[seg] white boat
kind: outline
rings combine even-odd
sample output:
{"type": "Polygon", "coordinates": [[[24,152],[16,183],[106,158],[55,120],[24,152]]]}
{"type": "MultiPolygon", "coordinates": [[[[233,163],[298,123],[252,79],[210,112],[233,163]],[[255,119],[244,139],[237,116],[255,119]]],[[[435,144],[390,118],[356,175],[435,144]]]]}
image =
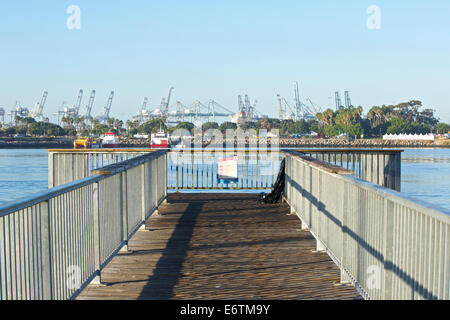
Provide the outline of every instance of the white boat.
{"type": "Polygon", "coordinates": [[[156,148],[160,148],[167,149],[170,147],[169,140],[169,134],[165,132],[161,131],[160,132],[151,134],[151,147],[152,149],[156,148]]]}
{"type": "Polygon", "coordinates": [[[118,147],[120,143],[119,136],[116,134],[112,132],[106,132],[102,138],[102,148],[116,148],[118,147]]]}

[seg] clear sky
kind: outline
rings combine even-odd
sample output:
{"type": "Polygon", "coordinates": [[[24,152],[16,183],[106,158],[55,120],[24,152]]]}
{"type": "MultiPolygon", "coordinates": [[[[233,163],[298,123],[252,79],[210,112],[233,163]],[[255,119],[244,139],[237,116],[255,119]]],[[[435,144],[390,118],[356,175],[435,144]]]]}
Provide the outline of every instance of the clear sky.
{"type": "Polygon", "coordinates": [[[50,92],[44,112],[48,115],[58,110],[64,100],[75,105],[79,88],[84,89],[83,108],[87,103],[89,92],[96,88],[97,96],[93,114],[98,116],[106,102],[110,91],[114,90],[116,95],[111,112],[112,116],[126,120],[138,111],[144,97],[149,96],[151,107],[157,107],[171,85],[175,87],[172,101],[180,100],[187,105],[195,100],[206,101],[212,98],[230,109],[237,110],[237,95],[247,93],[252,100],[257,99],[259,112],[275,116],[277,112],[277,93],[293,101],[293,82],[298,80],[303,102],[308,98],[324,108],[334,104],[334,91],[350,91],[353,105],[363,105],[365,113],[373,105],[390,104],[416,99],[422,100],[426,106],[437,110],[437,114],[443,121],[450,122],[450,0],[370,0],[318,0],[314,1],[290,0],[269,1],[261,0],[202,0],[113,0],[38,0],[2,0],[0,4],[0,105],[10,111],[17,100],[32,108],[45,90],[50,92]],[[66,22],[70,15],[65,12],[71,4],[81,8],[81,29],[69,31],[66,22]],[[369,30],[366,24],[369,16],[366,11],[371,4],[381,8],[381,30],[369,30]]]}

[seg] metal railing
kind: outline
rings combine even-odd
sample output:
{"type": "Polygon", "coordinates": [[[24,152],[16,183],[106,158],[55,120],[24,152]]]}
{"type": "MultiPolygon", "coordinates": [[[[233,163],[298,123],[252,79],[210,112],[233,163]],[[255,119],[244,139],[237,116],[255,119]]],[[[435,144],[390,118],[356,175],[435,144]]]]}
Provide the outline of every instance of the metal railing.
{"type": "Polygon", "coordinates": [[[76,296],[87,284],[100,282],[101,271],[134,234],[157,209],[166,197],[166,151],[158,151],[102,168],[92,176],[51,189],[47,192],[35,196],[0,208],[0,299],[7,300],[69,299],[76,296]]]}
{"type": "Polygon", "coordinates": [[[362,179],[397,191],[401,192],[401,155],[404,150],[388,149],[304,149],[296,151],[319,160],[337,165],[352,171],[354,176],[362,179]]]}
{"type": "Polygon", "coordinates": [[[286,157],[286,174],[285,197],[291,208],[301,219],[303,228],[308,229],[317,238],[317,250],[325,250],[341,269],[342,282],[352,282],[366,299],[450,299],[450,212],[440,212],[431,205],[410,199],[398,192],[353,177],[351,171],[316,160],[312,160],[296,152],[287,152],[286,157]]]}
{"type": "Polygon", "coordinates": [[[150,149],[66,149],[48,149],[49,155],[48,167],[49,179],[48,177],[49,188],[51,188],[87,177],[89,176],[91,171],[109,165],[125,161],[148,153],[154,151],[150,149]]]}
{"type": "Polygon", "coordinates": [[[277,177],[279,171],[282,154],[278,151],[265,150],[263,151],[247,151],[231,150],[217,151],[204,149],[202,150],[181,150],[169,152],[167,173],[168,189],[177,191],[184,190],[264,190],[271,189],[277,177]],[[217,179],[218,175],[218,162],[221,157],[238,156],[238,181],[229,183],[225,183],[217,179]]]}

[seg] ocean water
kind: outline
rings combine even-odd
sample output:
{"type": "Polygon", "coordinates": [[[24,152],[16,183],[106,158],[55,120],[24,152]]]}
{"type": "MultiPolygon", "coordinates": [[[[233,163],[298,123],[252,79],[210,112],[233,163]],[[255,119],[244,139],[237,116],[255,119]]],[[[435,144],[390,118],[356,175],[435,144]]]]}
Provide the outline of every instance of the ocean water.
{"type": "MultiPolygon", "coordinates": [[[[406,149],[402,156],[402,192],[410,197],[424,201],[443,208],[450,209],[450,149],[406,149]]],[[[0,149],[0,206],[8,202],[29,196],[47,190],[48,165],[47,150],[16,150],[0,149]]]]}
{"type": "Polygon", "coordinates": [[[0,206],[4,203],[29,196],[44,191],[48,190],[48,154],[46,150],[9,149],[0,149],[0,206]]]}

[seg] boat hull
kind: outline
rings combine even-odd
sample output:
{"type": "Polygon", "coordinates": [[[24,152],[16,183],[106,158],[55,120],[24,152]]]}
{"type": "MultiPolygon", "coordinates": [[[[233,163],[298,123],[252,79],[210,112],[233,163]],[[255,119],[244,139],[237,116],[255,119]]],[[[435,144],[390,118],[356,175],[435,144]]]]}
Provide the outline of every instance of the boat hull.
{"type": "Polygon", "coordinates": [[[119,144],[102,144],[102,148],[115,148],[119,147],[119,144]]]}

